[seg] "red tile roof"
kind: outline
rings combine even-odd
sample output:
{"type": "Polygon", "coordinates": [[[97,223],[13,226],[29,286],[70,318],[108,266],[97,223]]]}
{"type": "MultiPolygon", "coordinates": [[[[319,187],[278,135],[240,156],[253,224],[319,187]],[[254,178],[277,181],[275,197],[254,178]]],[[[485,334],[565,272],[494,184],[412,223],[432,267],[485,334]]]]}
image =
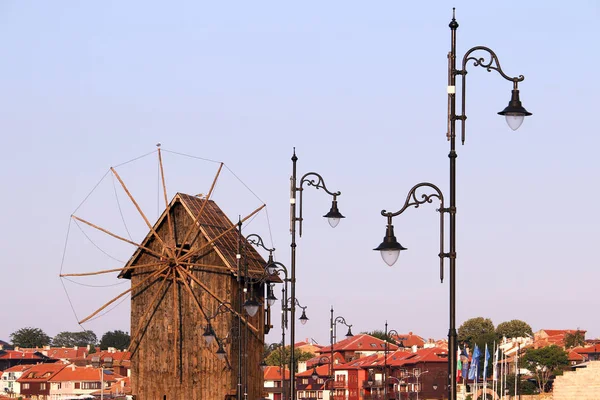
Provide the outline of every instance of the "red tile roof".
{"type": "Polygon", "coordinates": [[[596,344],[593,346],[582,348],[572,349],[576,352],[580,354],[596,353],[600,353],[600,344],[596,344]]]}
{"type": "Polygon", "coordinates": [[[32,359],[43,360],[44,358],[42,354],[33,351],[9,350],[0,350],[0,359],[19,359],[23,360],[28,359],[32,359]]]}
{"type": "MultiPolygon", "coordinates": [[[[316,367],[316,371],[317,373],[320,377],[327,376],[329,375],[329,366],[330,365],[327,364],[316,367]]],[[[312,374],[315,369],[315,368],[310,368],[303,372],[299,373],[298,373],[294,376],[301,377],[307,377],[312,376],[312,374]]]]}
{"type": "Polygon", "coordinates": [[[85,357],[88,352],[87,348],[83,347],[75,348],[54,348],[37,350],[43,354],[55,359],[67,359],[69,360],[81,357],[85,357]]]}
{"type": "MultiPolygon", "coordinates": [[[[306,361],[307,368],[311,368],[316,365],[320,365],[327,364],[327,366],[330,362],[330,355],[325,356],[319,355],[317,356],[312,358],[306,361]]],[[[343,355],[338,352],[334,352],[333,361],[334,365],[339,364],[345,363],[346,361],[343,356],[343,355]]]]}
{"type": "Polygon", "coordinates": [[[411,347],[416,345],[418,347],[423,347],[425,343],[425,340],[421,337],[417,335],[415,335],[411,332],[407,333],[409,334],[400,334],[397,336],[393,337],[393,338],[397,343],[402,342],[402,346],[405,347],[411,347]]]}
{"type": "Polygon", "coordinates": [[[373,355],[362,357],[351,361],[338,367],[342,370],[356,369],[360,369],[366,366],[376,365],[378,359],[383,357],[377,354],[373,354],[373,355]]]}
{"type": "Polygon", "coordinates": [[[580,332],[584,334],[584,336],[587,331],[586,330],[574,329],[558,330],[554,330],[542,329],[541,331],[545,332],[548,336],[564,335],[567,333],[573,334],[577,332],[580,332]]]}
{"type": "MultiPolygon", "coordinates": [[[[369,335],[367,334],[359,334],[343,340],[333,345],[335,352],[364,351],[384,351],[385,347],[385,341],[369,335]]],[[[388,351],[394,351],[398,349],[398,346],[388,342],[388,351]]],[[[321,349],[321,354],[331,352],[331,346],[326,346],[321,349]]]]}
{"type": "Polygon", "coordinates": [[[577,361],[577,362],[586,360],[586,357],[575,350],[571,350],[568,354],[568,361],[577,361]]]}
{"type": "Polygon", "coordinates": [[[100,357],[101,361],[104,361],[107,357],[111,357],[113,360],[113,362],[130,361],[131,357],[131,352],[123,351],[112,351],[114,352],[106,351],[100,351],[95,353],[89,354],[86,359],[91,361],[93,357],[100,357]]]}
{"type": "MultiPolygon", "coordinates": [[[[49,380],[52,382],[81,381],[100,381],[101,379],[102,372],[100,368],[84,367],[78,367],[74,365],[69,365],[60,371],[49,380]]],[[[104,381],[114,381],[118,378],[122,378],[120,375],[112,373],[104,373],[104,381]]]]}
{"type": "Polygon", "coordinates": [[[56,374],[65,368],[65,364],[59,363],[45,363],[39,364],[33,366],[16,381],[22,383],[33,382],[43,382],[48,381],[56,374]]]}
{"type": "MultiPolygon", "coordinates": [[[[277,366],[267,366],[264,371],[264,380],[267,381],[283,380],[282,379],[281,367],[277,366]]],[[[284,368],[285,374],[285,378],[283,379],[289,379],[290,375],[290,372],[288,368],[284,368]]]]}

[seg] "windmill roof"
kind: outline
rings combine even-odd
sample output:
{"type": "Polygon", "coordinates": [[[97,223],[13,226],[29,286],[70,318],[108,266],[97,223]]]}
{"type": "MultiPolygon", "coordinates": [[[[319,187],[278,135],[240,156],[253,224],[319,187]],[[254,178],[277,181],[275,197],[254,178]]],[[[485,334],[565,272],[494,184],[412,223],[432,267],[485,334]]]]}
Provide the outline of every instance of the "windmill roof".
{"type": "MultiPolygon", "coordinates": [[[[238,276],[237,260],[238,246],[247,264],[247,273],[240,270],[239,275],[254,278],[264,277],[264,268],[266,262],[253,246],[243,237],[239,241],[239,233],[232,222],[214,201],[178,192],[152,228],[156,231],[161,224],[167,221],[167,210],[180,203],[192,222],[197,219],[196,230],[208,241],[213,241],[211,246],[206,246],[207,252],[214,249],[225,266],[234,276],[238,276]]],[[[144,250],[138,248],[126,265],[120,277],[130,278],[132,272],[126,267],[133,266],[144,250]]],[[[150,230],[141,244],[146,247],[155,237],[150,230]]],[[[277,276],[268,277],[269,281],[281,282],[277,276]]],[[[200,252],[196,258],[202,257],[200,252]]],[[[195,235],[190,235],[191,239],[195,235]]],[[[192,257],[191,262],[196,257],[192,257]]]]}

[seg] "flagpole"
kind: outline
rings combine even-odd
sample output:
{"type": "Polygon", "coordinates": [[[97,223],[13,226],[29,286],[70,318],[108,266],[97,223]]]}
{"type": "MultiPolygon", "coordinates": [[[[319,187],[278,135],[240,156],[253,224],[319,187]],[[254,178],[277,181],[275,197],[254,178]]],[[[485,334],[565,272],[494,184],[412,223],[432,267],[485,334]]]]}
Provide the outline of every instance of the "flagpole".
{"type": "Polygon", "coordinates": [[[501,400],[505,399],[504,398],[504,357],[502,353],[501,371],[500,376],[500,386],[501,400]]]}
{"type": "MultiPolygon", "coordinates": [[[[487,388],[487,370],[489,355],[488,346],[486,341],[484,356],[484,361],[483,380],[483,387],[484,393],[487,388]]],[[[485,393],[484,395],[484,399],[486,398],[485,393]]]]}

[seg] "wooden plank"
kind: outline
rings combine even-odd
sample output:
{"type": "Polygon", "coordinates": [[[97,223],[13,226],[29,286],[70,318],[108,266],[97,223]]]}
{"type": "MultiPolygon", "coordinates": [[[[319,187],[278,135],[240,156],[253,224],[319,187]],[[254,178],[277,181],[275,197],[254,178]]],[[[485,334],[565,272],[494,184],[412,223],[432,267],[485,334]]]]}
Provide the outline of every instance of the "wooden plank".
{"type": "Polygon", "coordinates": [[[166,262],[158,262],[160,263],[137,264],[134,266],[118,268],[114,269],[95,271],[96,272],[82,273],[59,274],[59,277],[66,277],[87,276],[96,275],[114,272],[119,272],[127,269],[127,270],[140,268],[154,266],[164,265],[166,262]]]}

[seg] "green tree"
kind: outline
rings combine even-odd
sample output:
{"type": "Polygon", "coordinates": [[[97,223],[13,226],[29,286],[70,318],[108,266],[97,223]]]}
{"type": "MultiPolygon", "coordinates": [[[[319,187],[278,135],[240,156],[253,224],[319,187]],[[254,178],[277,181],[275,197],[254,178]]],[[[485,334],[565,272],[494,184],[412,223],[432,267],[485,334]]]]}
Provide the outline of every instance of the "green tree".
{"type": "Polygon", "coordinates": [[[107,349],[111,347],[122,350],[128,349],[130,342],[130,335],[126,332],[119,330],[114,331],[109,331],[104,334],[101,339],[99,345],[101,349],[107,349]]]}
{"type": "Polygon", "coordinates": [[[47,335],[44,331],[39,328],[27,327],[18,330],[10,334],[10,338],[12,345],[24,348],[42,347],[50,344],[52,339],[51,337],[47,335]]]}
{"type": "Polygon", "coordinates": [[[464,322],[458,329],[458,342],[468,343],[472,348],[476,342],[480,346],[481,338],[487,338],[491,334],[495,335],[495,330],[494,325],[491,319],[480,317],[472,318],[464,322]]]}
{"type": "MultiPolygon", "coordinates": [[[[485,348],[487,343],[488,351],[491,357],[494,351],[494,345],[496,338],[495,328],[491,319],[480,317],[476,317],[466,321],[458,328],[458,341],[464,345],[466,344],[473,351],[475,344],[479,347],[481,354],[479,361],[479,371],[483,372],[484,368],[485,348]]],[[[488,367],[487,372],[488,377],[492,372],[492,368],[488,367]]]]}
{"type": "Polygon", "coordinates": [[[583,332],[578,329],[576,332],[572,333],[569,332],[565,334],[564,342],[567,349],[573,348],[579,346],[584,346],[585,344],[585,336],[584,332],[583,332]]]}
{"type": "Polygon", "coordinates": [[[536,378],[540,392],[544,392],[551,376],[557,372],[562,370],[562,368],[568,365],[568,355],[561,347],[554,345],[545,347],[537,349],[528,348],[522,359],[523,364],[536,378]]]}
{"type": "MultiPolygon", "coordinates": [[[[269,355],[265,359],[266,365],[278,366],[282,364],[282,360],[284,365],[289,365],[290,361],[290,346],[286,346],[282,349],[280,345],[277,348],[271,351],[269,355]]],[[[308,352],[304,352],[298,349],[295,349],[294,354],[295,362],[304,361],[308,360],[314,357],[314,354],[308,352]]],[[[297,371],[297,363],[295,367],[297,371]]]]}
{"type": "Polygon", "coordinates": [[[516,320],[512,320],[500,323],[496,328],[496,335],[499,341],[504,337],[511,338],[531,336],[533,335],[533,331],[529,324],[523,321],[514,319],[516,320]]]}
{"type": "Polygon", "coordinates": [[[58,333],[52,340],[52,346],[59,347],[72,347],[76,346],[81,347],[85,347],[89,345],[93,348],[97,342],[97,338],[94,332],[90,330],[86,331],[76,332],[67,332],[67,331],[58,333]]]}
{"type": "Polygon", "coordinates": [[[385,331],[381,330],[372,330],[374,331],[366,332],[362,332],[362,334],[366,334],[384,341],[387,339],[387,341],[391,343],[395,343],[395,341],[390,335],[386,335],[385,331]]]}

